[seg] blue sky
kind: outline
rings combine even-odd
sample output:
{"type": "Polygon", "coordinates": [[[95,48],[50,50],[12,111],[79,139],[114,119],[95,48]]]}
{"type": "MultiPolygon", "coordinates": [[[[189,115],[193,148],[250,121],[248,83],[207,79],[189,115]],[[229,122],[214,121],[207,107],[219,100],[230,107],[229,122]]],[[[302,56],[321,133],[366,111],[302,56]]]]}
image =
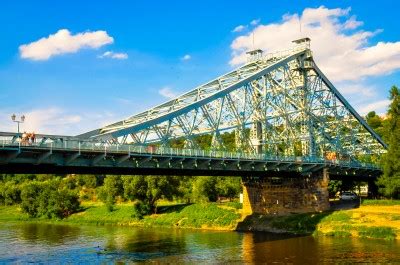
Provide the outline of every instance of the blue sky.
{"type": "Polygon", "coordinates": [[[121,119],[167,100],[240,65],[243,59],[243,52],[251,48],[251,33],[255,33],[255,47],[272,51],[290,44],[290,40],[301,35],[310,35],[316,62],[337,87],[362,115],[372,108],[384,113],[389,89],[392,84],[400,85],[400,32],[398,28],[398,12],[400,5],[395,1],[332,1],[300,1],[295,5],[290,1],[207,1],[66,1],[62,4],[54,1],[5,1],[0,3],[0,30],[2,37],[0,43],[0,131],[16,130],[9,117],[12,113],[27,115],[24,129],[43,133],[78,134],[121,119]],[[68,38],[64,40],[47,41],[63,29],[68,38]],[[300,33],[297,20],[303,25],[300,33]]]}

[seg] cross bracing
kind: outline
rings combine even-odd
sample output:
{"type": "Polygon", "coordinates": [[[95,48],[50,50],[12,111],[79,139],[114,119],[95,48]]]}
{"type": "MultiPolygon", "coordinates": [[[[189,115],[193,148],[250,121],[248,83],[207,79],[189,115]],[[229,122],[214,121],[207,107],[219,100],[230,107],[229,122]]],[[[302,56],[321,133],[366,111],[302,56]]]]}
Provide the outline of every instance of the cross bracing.
{"type": "Polygon", "coordinates": [[[170,146],[174,140],[182,140],[185,148],[199,149],[198,137],[209,135],[211,139],[207,149],[213,150],[226,150],[228,147],[222,136],[226,132],[234,135],[234,150],[245,153],[260,153],[278,156],[329,157],[340,160],[355,160],[365,155],[378,154],[384,152],[386,145],[350,105],[316,65],[308,42],[297,46],[290,50],[257,58],[238,68],[161,105],[123,120],[79,136],[113,143],[144,145],[170,146]]]}

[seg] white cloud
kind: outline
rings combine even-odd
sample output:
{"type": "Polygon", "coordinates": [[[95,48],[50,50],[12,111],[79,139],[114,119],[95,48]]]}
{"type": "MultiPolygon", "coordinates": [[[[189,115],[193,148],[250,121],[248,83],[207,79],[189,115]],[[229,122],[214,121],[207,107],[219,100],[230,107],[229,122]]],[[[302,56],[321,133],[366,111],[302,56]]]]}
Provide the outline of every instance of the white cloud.
{"type": "Polygon", "coordinates": [[[307,36],[311,38],[311,44],[315,60],[327,77],[335,82],[352,81],[358,81],[366,77],[386,75],[391,73],[396,70],[400,69],[400,42],[380,42],[375,45],[371,45],[368,43],[371,37],[377,34],[379,31],[371,32],[358,29],[357,31],[348,31],[351,29],[359,28],[363,22],[356,20],[355,16],[349,16],[350,8],[344,9],[329,9],[322,6],[318,8],[306,8],[300,16],[297,14],[283,16],[282,21],[264,25],[259,25],[250,33],[238,37],[231,43],[232,54],[231,65],[238,65],[246,62],[246,51],[253,49],[253,39],[252,34],[254,33],[255,48],[260,48],[267,52],[271,52],[285,49],[291,45],[291,41],[303,36],[307,36]],[[302,32],[300,37],[299,28],[299,17],[302,25],[302,32]]]}
{"type": "MultiPolygon", "coordinates": [[[[80,123],[82,119],[80,115],[72,114],[68,114],[64,111],[58,108],[54,107],[43,109],[36,109],[28,111],[23,113],[26,117],[24,123],[21,124],[21,131],[25,131],[41,133],[47,133],[58,134],[63,132],[64,130],[72,125],[80,123]]],[[[3,115],[2,120],[10,120],[9,124],[4,123],[1,130],[14,131],[16,130],[16,126],[7,115],[3,115]]],[[[2,112],[7,114],[7,111],[2,112]]]]}
{"type": "Polygon", "coordinates": [[[387,113],[386,112],[386,111],[390,103],[390,100],[385,99],[387,100],[382,100],[370,103],[361,107],[359,111],[361,115],[365,115],[369,112],[371,111],[375,111],[379,114],[387,113]]]}
{"type": "Polygon", "coordinates": [[[240,32],[244,30],[245,28],[246,30],[246,26],[243,25],[239,25],[233,29],[232,32],[240,32]]]}
{"type": "Polygon", "coordinates": [[[166,86],[167,87],[164,87],[158,91],[160,95],[164,97],[169,99],[173,99],[177,97],[178,95],[177,93],[173,91],[170,87],[166,86]]]}
{"type": "Polygon", "coordinates": [[[377,88],[373,86],[366,85],[361,83],[345,82],[343,83],[339,83],[337,86],[340,91],[343,95],[353,95],[365,100],[367,98],[371,98],[376,96],[376,92],[377,88]]]}
{"type": "Polygon", "coordinates": [[[364,23],[362,21],[358,21],[356,20],[356,16],[353,16],[345,22],[343,26],[344,26],[344,29],[355,29],[363,25],[364,23]]]}
{"type": "Polygon", "coordinates": [[[187,61],[191,59],[191,55],[187,54],[185,55],[180,59],[183,61],[187,61]]]}
{"type": "MultiPolygon", "coordinates": [[[[73,113],[68,110],[54,107],[33,109],[16,113],[18,117],[23,114],[26,116],[25,122],[21,124],[20,131],[34,132],[41,134],[66,135],[77,135],[112,123],[123,118],[114,114],[114,113],[107,111],[83,112],[79,114],[73,113]]],[[[0,109],[0,120],[5,121],[5,122],[0,123],[0,131],[17,132],[17,126],[10,118],[14,110],[9,109],[0,109]]]]}
{"type": "Polygon", "coordinates": [[[261,19],[255,19],[251,21],[250,24],[250,25],[255,26],[259,24],[260,20],[261,19]]]}
{"type": "Polygon", "coordinates": [[[54,56],[69,53],[74,53],[84,48],[98,48],[105,45],[113,43],[113,38],[108,35],[106,31],[93,31],[84,32],[71,35],[70,31],[66,29],[59,29],[56,33],[27,44],[22,44],[19,48],[21,58],[33,60],[46,60],[54,56]]]}
{"type": "Polygon", "coordinates": [[[98,56],[98,58],[107,58],[123,60],[128,59],[128,54],[126,53],[116,53],[112,51],[107,51],[105,52],[101,55],[98,56]]]}

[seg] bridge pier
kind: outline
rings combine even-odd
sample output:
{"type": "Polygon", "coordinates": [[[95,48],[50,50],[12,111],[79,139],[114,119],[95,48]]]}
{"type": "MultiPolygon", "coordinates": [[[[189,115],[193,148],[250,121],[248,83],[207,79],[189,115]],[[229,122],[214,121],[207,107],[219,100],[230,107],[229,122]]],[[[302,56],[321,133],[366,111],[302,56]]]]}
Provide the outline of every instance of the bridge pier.
{"type": "Polygon", "coordinates": [[[287,178],[283,177],[279,178],[268,178],[242,177],[243,193],[243,215],[246,216],[255,213],[259,214],[284,215],[292,213],[299,213],[324,211],[329,209],[329,196],[328,191],[329,175],[327,170],[323,169],[309,177],[287,178]]]}

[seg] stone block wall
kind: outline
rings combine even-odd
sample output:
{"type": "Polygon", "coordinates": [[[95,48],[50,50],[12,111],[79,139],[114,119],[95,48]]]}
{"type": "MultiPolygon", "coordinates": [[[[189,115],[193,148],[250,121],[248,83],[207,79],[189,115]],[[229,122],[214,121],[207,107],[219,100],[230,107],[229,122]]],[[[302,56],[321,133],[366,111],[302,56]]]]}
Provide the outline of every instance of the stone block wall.
{"type": "Polygon", "coordinates": [[[324,211],[329,209],[329,199],[328,188],[329,178],[327,170],[323,170],[318,174],[308,177],[288,178],[269,178],[267,177],[255,179],[243,179],[243,213],[245,216],[253,213],[277,215],[284,215],[292,213],[299,213],[324,211]]]}

